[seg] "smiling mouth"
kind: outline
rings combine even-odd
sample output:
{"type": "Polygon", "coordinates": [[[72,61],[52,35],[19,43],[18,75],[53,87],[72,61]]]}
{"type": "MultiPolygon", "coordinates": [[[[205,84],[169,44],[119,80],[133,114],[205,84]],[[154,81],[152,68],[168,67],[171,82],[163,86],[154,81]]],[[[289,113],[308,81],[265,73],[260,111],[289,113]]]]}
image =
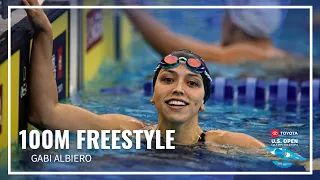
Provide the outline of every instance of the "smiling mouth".
{"type": "Polygon", "coordinates": [[[186,102],[181,100],[172,99],[172,100],[165,101],[165,103],[171,106],[182,106],[180,107],[188,105],[189,103],[186,102]]]}

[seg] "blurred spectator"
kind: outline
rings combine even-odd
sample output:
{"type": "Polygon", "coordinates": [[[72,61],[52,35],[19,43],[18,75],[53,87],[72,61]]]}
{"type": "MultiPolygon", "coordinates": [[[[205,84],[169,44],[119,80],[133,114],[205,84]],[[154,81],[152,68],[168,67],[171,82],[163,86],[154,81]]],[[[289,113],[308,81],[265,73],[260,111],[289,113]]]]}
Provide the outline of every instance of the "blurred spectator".
{"type": "MultiPolygon", "coordinates": [[[[231,9],[225,10],[225,14],[223,18],[221,41],[219,44],[211,44],[204,42],[202,42],[194,38],[179,35],[171,31],[165,26],[143,11],[135,9],[127,9],[126,12],[131,21],[140,32],[148,43],[158,52],[163,56],[177,49],[189,49],[203,57],[206,61],[210,61],[227,64],[240,62],[249,60],[258,61],[267,60],[276,57],[282,57],[287,56],[285,52],[275,47],[271,38],[271,34],[280,26],[282,18],[280,9],[231,9]]],[[[255,0],[226,0],[226,4],[236,6],[240,5],[244,6],[273,5],[273,6],[280,5],[280,0],[271,0],[267,1],[255,0]]],[[[120,0],[121,5],[131,5],[128,0],[120,0]]]]}

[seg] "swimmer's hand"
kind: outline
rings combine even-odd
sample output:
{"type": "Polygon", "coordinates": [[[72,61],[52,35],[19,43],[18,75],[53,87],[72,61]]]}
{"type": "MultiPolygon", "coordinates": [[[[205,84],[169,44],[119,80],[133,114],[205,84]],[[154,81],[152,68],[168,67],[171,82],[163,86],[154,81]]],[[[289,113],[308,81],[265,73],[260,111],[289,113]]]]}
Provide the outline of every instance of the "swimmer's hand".
{"type": "MultiPolygon", "coordinates": [[[[320,158],[316,158],[318,159],[313,159],[313,163],[312,161],[313,165],[313,171],[316,170],[320,170],[320,158]]],[[[309,160],[310,162],[309,158],[308,160],[301,163],[299,164],[303,166],[305,166],[303,167],[307,170],[305,171],[310,171],[310,165],[309,160]]]]}
{"type": "MultiPolygon", "coordinates": [[[[46,15],[42,9],[38,9],[34,8],[35,9],[26,9],[26,12],[29,20],[34,30],[38,32],[51,32],[52,30],[51,24],[46,15]]],[[[23,5],[26,6],[40,6],[40,3],[37,1],[39,0],[22,0],[23,5]]]]}

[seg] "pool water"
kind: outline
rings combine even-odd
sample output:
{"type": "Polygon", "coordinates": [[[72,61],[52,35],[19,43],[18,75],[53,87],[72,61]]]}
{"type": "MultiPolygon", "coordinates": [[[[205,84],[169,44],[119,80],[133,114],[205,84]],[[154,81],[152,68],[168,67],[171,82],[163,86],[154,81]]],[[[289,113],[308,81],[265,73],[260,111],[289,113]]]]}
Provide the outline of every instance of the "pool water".
{"type": "MultiPolygon", "coordinates": [[[[76,150],[76,138],[73,136],[70,150],[30,150],[22,152],[18,152],[19,156],[13,157],[13,169],[21,171],[102,171],[106,172],[116,171],[120,172],[127,171],[218,171],[304,171],[301,166],[296,166],[286,169],[281,169],[277,167],[268,159],[260,155],[250,155],[245,153],[245,149],[237,148],[230,146],[222,146],[223,151],[236,152],[235,154],[228,154],[212,152],[207,149],[200,146],[190,147],[177,147],[176,150],[146,150],[143,148],[139,150],[76,150]],[[91,163],[85,163],[81,164],[73,163],[44,163],[39,166],[34,166],[30,159],[31,154],[62,154],[91,154],[93,159],[91,163]]],[[[269,146],[271,139],[270,129],[279,129],[285,131],[296,131],[300,134],[294,138],[299,139],[299,146],[287,148],[294,152],[298,153],[304,157],[309,157],[309,117],[308,108],[303,108],[295,110],[291,109],[285,109],[274,107],[259,107],[229,103],[217,103],[209,101],[206,107],[206,112],[200,114],[199,118],[200,125],[204,130],[217,129],[221,129],[246,133],[257,138],[269,146]]],[[[157,123],[157,116],[155,108],[149,104],[150,97],[145,97],[140,89],[135,89],[135,92],[120,95],[110,94],[101,94],[86,92],[80,92],[73,98],[76,100],[69,100],[64,103],[71,103],[99,114],[110,113],[120,113],[135,117],[149,123],[157,123]]],[[[319,137],[320,133],[318,123],[315,124],[314,138],[319,137]]],[[[319,111],[315,111],[314,120],[319,121],[319,111]]],[[[320,156],[320,149],[314,149],[314,156],[320,156]]],[[[317,147],[316,143],[313,147],[317,147]]]]}

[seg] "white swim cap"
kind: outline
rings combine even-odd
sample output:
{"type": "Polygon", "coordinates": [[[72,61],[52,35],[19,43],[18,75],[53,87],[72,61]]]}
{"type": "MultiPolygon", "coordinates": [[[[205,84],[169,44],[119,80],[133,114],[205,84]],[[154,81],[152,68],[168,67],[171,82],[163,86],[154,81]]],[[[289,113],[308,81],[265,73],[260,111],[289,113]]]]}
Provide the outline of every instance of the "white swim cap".
{"type": "MultiPolygon", "coordinates": [[[[281,9],[266,9],[261,8],[257,9],[228,9],[229,15],[232,22],[245,32],[250,35],[256,37],[262,37],[267,38],[280,26],[282,18],[281,17],[281,9]]],[[[239,6],[280,6],[280,0],[225,0],[226,5],[239,6]]]]}

